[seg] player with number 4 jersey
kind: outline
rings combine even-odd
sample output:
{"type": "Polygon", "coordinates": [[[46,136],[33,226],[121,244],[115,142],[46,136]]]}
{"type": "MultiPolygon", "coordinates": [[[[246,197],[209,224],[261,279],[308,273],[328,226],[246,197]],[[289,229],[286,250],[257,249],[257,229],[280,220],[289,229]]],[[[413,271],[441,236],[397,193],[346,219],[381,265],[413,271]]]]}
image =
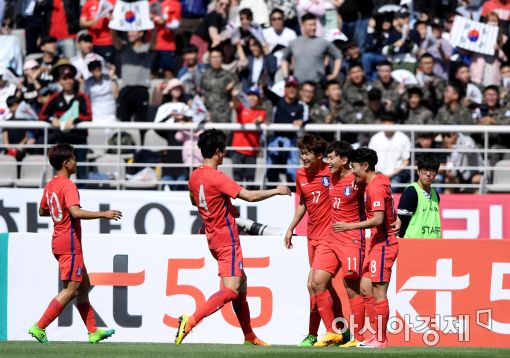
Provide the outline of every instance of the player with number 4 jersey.
{"type": "Polygon", "coordinates": [[[218,261],[218,274],[221,278],[222,288],[210,297],[204,305],[198,307],[193,316],[183,315],[179,318],[179,324],[175,340],[175,344],[181,344],[183,340],[200,321],[223,307],[226,303],[231,302],[244,334],[245,344],[261,346],[268,345],[255,335],[251,327],[249,306],[246,299],[247,281],[243,266],[243,258],[235,219],[239,214],[237,210],[231,203],[231,199],[239,198],[251,202],[261,201],[277,195],[290,195],[290,190],[284,186],[279,186],[275,189],[250,191],[240,186],[223,173],[217,170],[218,166],[222,164],[226,151],[226,136],[224,132],[214,129],[209,129],[200,134],[198,144],[204,159],[203,164],[192,173],[188,183],[192,204],[198,207],[200,215],[204,223],[206,236],[211,254],[218,261]]]}

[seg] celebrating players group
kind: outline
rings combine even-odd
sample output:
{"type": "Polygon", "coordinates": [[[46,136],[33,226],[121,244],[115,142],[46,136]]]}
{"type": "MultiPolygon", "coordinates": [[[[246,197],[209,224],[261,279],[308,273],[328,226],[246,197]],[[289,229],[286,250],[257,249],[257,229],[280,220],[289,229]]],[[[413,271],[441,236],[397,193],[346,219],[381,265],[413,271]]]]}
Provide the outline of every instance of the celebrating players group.
{"type": "MultiPolygon", "coordinates": [[[[398,242],[395,232],[397,219],[388,177],[376,172],[377,154],[372,150],[364,148],[353,150],[350,144],[338,140],[328,145],[322,138],[313,135],[305,135],[298,144],[303,164],[296,175],[296,192],[299,197],[299,204],[285,236],[284,243],[287,248],[292,249],[293,230],[308,212],[307,238],[310,269],[308,280],[310,302],[309,333],[298,346],[387,347],[386,328],[389,316],[387,293],[392,267],[398,253],[398,242]],[[342,305],[331,280],[338,274],[342,275],[350,305],[351,319],[343,320],[342,305]],[[326,333],[321,339],[317,338],[321,320],[326,328],[326,333]],[[365,239],[366,229],[370,229],[370,237],[365,239]]],[[[201,320],[231,302],[245,337],[244,344],[263,346],[269,345],[258,338],[251,328],[249,307],[246,297],[247,281],[243,266],[243,257],[235,218],[240,214],[230,201],[237,198],[251,202],[261,201],[277,195],[290,195],[290,190],[283,185],[267,190],[247,190],[217,169],[226,154],[227,137],[221,130],[209,129],[200,134],[198,142],[204,161],[192,174],[189,180],[190,198],[202,217],[208,245],[212,255],[217,261],[222,287],[190,316],[182,314],[174,343],[179,344],[201,320]]],[[[40,216],[51,216],[54,223],[52,249],[59,266],[60,277],[64,287],[50,303],[40,320],[29,328],[29,333],[41,343],[47,343],[46,327],[57,318],[64,308],[73,298],[77,298],[77,306],[89,333],[89,342],[96,343],[111,336],[114,329],[98,329],[88,295],[90,284],[81,249],[81,219],[121,219],[120,211],[91,212],[81,209],[78,191],[70,176],[76,172],[76,162],[72,146],[58,143],[48,151],[49,162],[57,173],[45,188],[39,211],[40,216]]]]}

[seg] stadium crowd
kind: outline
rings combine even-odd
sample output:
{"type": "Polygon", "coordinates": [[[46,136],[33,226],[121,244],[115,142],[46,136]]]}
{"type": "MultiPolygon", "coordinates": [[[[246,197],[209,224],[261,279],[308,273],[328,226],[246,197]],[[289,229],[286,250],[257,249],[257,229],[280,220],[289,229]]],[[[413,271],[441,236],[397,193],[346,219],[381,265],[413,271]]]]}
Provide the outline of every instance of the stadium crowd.
{"type": "MultiPolygon", "coordinates": [[[[50,143],[87,144],[89,132],[75,128],[82,121],[104,122],[127,121],[153,122],[288,123],[301,128],[309,123],[388,124],[510,125],[510,44],[509,37],[510,3],[505,0],[401,0],[150,0],[150,16],[156,27],[151,31],[116,32],[108,27],[113,11],[98,14],[101,1],[36,0],[0,1],[0,120],[39,120],[51,123],[50,143]],[[495,55],[484,55],[453,46],[450,41],[453,22],[457,15],[499,27],[495,55]],[[80,113],[68,121],[61,118],[75,109],[80,113]]],[[[346,133],[341,136],[356,146],[368,146],[379,153],[378,170],[390,177],[393,183],[410,183],[410,149],[446,148],[452,151],[440,157],[445,169],[438,178],[445,183],[480,183],[481,173],[474,169],[451,170],[460,166],[475,167],[483,165],[482,155],[463,151],[483,146],[483,136],[460,134],[452,126],[452,132],[441,135],[426,132],[418,135],[414,144],[405,132],[384,131],[373,135],[346,133]]],[[[255,164],[262,141],[269,147],[297,148],[297,132],[277,132],[265,139],[256,132],[234,132],[229,140],[234,150],[228,153],[234,164],[255,164]]],[[[171,146],[182,145],[182,151],[157,153],[156,162],[199,164],[201,157],[188,132],[157,131],[171,146]]],[[[11,145],[42,143],[42,134],[32,130],[3,129],[1,146],[4,152],[21,160],[26,151],[11,145]]],[[[267,164],[299,164],[299,151],[269,151],[267,164]]],[[[255,169],[240,167],[234,170],[234,181],[255,181],[255,169]]],[[[509,141],[505,133],[490,136],[490,148],[507,150],[509,141]]],[[[163,178],[185,180],[189,174],[186,168],[163,169],[163,178]]],[[[269,169],[266,174],[269,182],[279,182],[280,169],[269,169]]],[[[78,162],[87,161],[87,149],[76,149],[78,162]]],[[[295,182],[295,167],[283,171],[289,182],[295,182]]],[[[78,178],[87,178],[86,166],[78,170],[78,178]]],[[[494,165],[503,155],[491,154],[490,161],[494,165]]],[[[134,157],[143,162],[148,157],[147,153],[134,157]]],[[[116,0],[106,0],[113,6],[116,0]]]]}

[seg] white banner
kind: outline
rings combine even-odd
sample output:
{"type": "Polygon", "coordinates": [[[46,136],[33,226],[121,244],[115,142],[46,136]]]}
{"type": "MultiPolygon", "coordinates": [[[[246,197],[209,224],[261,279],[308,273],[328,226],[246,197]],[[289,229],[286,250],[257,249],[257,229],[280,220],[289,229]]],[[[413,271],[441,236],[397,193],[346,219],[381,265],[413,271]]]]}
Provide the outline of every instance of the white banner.
{"type": "MultiPolygon", "coordinates": [[[[82,208],[90,211],[117,209],[123,212],[123,218],[119,222],[104,220],[82,220],[84,238],[91,234],[149,234],[153,235],[166,234],[188,235],[197,232],[201,222],[197,208],[192,206],[187,192],[137,191],[93,190],[80,190],[80,195],[82,208]]],[[[0,232],[19,232],[52,233],[52,225],[50,217],[38,217],[38,208],[42,194],[42,189],[13,189],[3,188],[0,200],[0,232]]],[[[284,196],[278,196],[258,203],[249,203],[238,199],[233,201],[234,205],[239,206],[242,218],[247,218],[271,226],[286,229],[294,214],[294,197],[284,196]]]]}
{"type": "Polygon", "coordinates": [[[142,1],[128,2],[120,0],[116,2],[112,18],[109,23],[109,28],[120,31],[142,31],[152,29],[154,28],[154,24],[150,18],[150,9],[148,0],[142,1]]]}
{"type": "Polygon", "coordinates": [[[493,26],[474,21],[461,16],[455,16],[454,22],[451,33],[451,39],[450,41],[453,46],[458,47],[482,54],[494,55],[495,47],[497,41],[499,28],[497,26],[493,26]]]}

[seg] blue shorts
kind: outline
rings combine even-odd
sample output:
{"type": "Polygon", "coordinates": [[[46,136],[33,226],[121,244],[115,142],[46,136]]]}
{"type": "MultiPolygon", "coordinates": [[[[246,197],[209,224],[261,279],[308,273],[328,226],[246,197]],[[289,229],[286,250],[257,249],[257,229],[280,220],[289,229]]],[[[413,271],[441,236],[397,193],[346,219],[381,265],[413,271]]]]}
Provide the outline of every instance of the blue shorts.
{"type": "Polygon", "coordinates": [[[152,60],[151,67],[152,72],[157,72],[161,69],[162,70],[167,70],[172,71],[175,75],[176,71],[176,60],[175,51],[154,51],[154,55],[152,60]]]}

